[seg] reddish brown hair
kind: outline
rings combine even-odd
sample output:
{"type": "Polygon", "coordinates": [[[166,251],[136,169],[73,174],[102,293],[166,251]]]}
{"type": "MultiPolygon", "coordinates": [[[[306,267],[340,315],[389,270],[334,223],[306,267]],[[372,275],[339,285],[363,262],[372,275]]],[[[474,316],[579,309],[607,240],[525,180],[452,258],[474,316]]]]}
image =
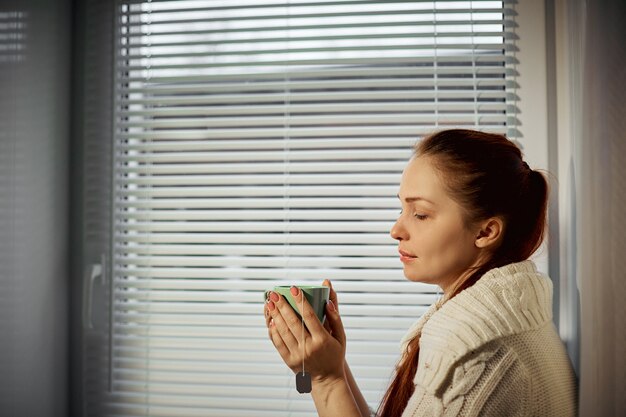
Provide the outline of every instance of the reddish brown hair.
{"type": "MultiPolygon", "coordinates": [[[[503,236],[498,247],[492,253],[488,260],[474,270],[467,280],[454,290],[450,298],[477,282],[484,273],[491,269],[528,259],[540,246],[545,235],[548,192],[548,183],[539,171],[531,170],[523,160],[521,150],[503,135],[493,134],[470,130],[455,129],[442,131],[431,135],[416,144],[414,151],[415,155],[429,157],[447,189],[448,194],[463,208],[465,226],[469,227],[482,220],[498,216],[504,220],[503,236]]],[[[381,402],[378,413],[382,417],[400,417],[415,387],[413,381],[417,369],[419,352],[419,337],[409,341],[407,350],[396,366],[395,376],[381,402]]]]}

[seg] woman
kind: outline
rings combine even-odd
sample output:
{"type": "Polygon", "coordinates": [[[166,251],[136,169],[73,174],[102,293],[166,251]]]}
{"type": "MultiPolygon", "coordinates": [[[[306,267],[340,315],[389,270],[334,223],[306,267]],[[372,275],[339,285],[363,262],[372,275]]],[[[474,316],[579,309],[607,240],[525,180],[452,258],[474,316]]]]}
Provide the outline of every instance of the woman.
{"type": "MultiPolygon", "coordinates": [[[[448,130],[431,135],[417,144],[413,156],[404,170],[398,195],[403,209],[390,234],[396,240],[406,278],[412,281],[436,284],[443,290],[443,295],[409,330],[402,342],[402,353],[393,379],[375,415],[383,417],[452,416],[571,416],[576,414],[576,380],[569,360],[552,321],[552,285],[549,279],[538,272],[529,257],[540,245],[544,237],[548,188],[545,178],[523,161],[520,149],[503,136],[468,130],[448,130]]],[[[322,327],[305,302],[304,319],[308,330],[302,335],[301,325],[295,314],[278,294],[272,293],[265,306],[269,336],[285,363],[295,372],[300,372],[303,358],[312,379],[312,396],[320,416],[367,416],[371,413],[345,361],[346,338],[338,311],[336,293],[331,291],[326,324],[322,327]]],[[[291,290],[298,302],[302,301],[302,293],[295,287],[291,290]]]]}

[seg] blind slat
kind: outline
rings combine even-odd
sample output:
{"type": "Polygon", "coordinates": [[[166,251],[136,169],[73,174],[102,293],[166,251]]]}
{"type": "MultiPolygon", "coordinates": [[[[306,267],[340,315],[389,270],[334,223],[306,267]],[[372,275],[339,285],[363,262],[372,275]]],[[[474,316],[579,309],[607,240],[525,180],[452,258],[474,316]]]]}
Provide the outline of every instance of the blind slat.
{"type": "MultiPolygon", "coordinates": [[[[296,90],[326,89],[340,89],[344,90],[362,88],[366,89],[383,88],[404,88],[408,86],[419,87],[433,87],[434,77],[439,77],[436,85],[440,87],[449,86],[476,85],[485,86],[503,86],[506,81],[501,78],[491,79],[486,77],[502,77],[504,69],[493,69],[483,71],[481,79],[477,80],[466,77],[474,74],[472,66],[466,68],[451,70],[441,73],[433,69],[431,74],[423,74],[421,78],[398,79],[345,80],[319,81],[289,81],[288,86],[291,94],[297,97],[296,90]]],[[[166,94],[213,93],[234,91],[239,92],[245,91],[252,93],[258,90],[264,93],[271,90],[284,91],[286,86],[285,80],[276,82],[272,81],[238,85],[220,84],[180,85],[168,87],[153,86],[124,88],[124,91],[130,94],[141,93],[162,96],[166,94]]]]}
{"type": "Polygon", "coordinates": [[[287,241],[291,244],[323,244],[329,241],[339,244],[378,244],[389,243],[389,237],[383,236],[379,233],[343,233],[339,234],[335,233],[294,233],[290,235],[288,240],[284,236],[273,234],[255,234],[251,235],[245,234],[193,233],[156,233],[138,235],[130,234],[126,236],[122,234],[115,234],[116,241],[122,242],[125,237],[128,243],[138,242],[155,244],[159,243],[226,243],[235,244],[248,243],[271,244],[285,244],[287,241]]]}
{"type": "MultiPolygon", "coordinates": [[[[215,128],[231,127],[235,128],[250,127],[260,130],[267,126],[271,128],[285,124],[285,116],[257,117],[235,117],[222,119],[216,118],[192,119],[180,119],[173,121],[149,121],[120,123],[120,127],[131,129],[135,128],[154,129],[181,129],[199,131],[215,128]]],[[[373,114],[369,115],[315,116],[291,116],[289,120],[290,131],[297,131],[299,125],[308,126],[313,124],[324,125],[379,125],[387,123],[410,125],[416,123],[424,123],[435,120],[437,116],[433,111],[433,114],[413,114],[383,115],[373,114]]],[[[457,114],[451,113],[445,115],[450,122],[479,118],[486,123],[494,123],[506,121],[506,114],[477,114],[469,112],[465,114],[457,114]]],[[[269,130],[275,133],[275,128],[269,130]]],[[[134,133],[130,133],[131,138],[134,133]]]]}
{"type": "MultiPolygon", "coordinates": [[[[168,268],[130,268],[118,267],[117,272],[125,276],[156,278],[180,278],[229,279],[234,275],[239,279],[264,280],[268,283],[276,283],[276,285],[289,285],[295,280],[287,277],[295,277],[299,280],[306,280],[318,285],[321,277],[336,281],[351,280],[359,280],[363,281],[380,280],[386,277],[390,279],[402,279],[402,273],[396,269],[381,268],[377,269],[347,269],[343,270],[321,267],[315,270],[291,268],[262,268],[250,269],[233,267],[231,271],[225,268],[178,268],[174,267],[168,268]]],[[[420,286],[413,288],[418,294],[420,286]]],[[[205,306],[196,306],[200,308],[205,306]]]]}
{"type": "MultiPolygon", "coordinates": [[[[340,77],[348,81],[352,78],[367,76],[373,78],[378,78],[382,76],[402,76],[411,75],[415,77],[426,74],[441,73],[445,74],[466,66],[471,62],[478,74],[483,70],[494,70],[507,64],[513,64],[518,62],[513,56],[498,54],[475,55],[468,59],[467,55],[461,56],[416,57],[416,62],[423,65],[410,65],[400,66],[393,62],[383,66],[345,67],[339,66],[311,67],[300,67],[296,73],[290,75],[290,79],[300,80],[302,79],[340,77]],[[433,71],[435,60],[437,64],[437,72],[433,71]]],[[[172,75],[163,77],[155,76],[152,72],[150,78],[139,76],[143,73],[133,74],[122,73],[118,75],[120,80],[147,86],[158,84],[176,85],[183,83],[190,83],[231,82],[235,80],[253,81],[285,79],[285,71],[255,71],[253,67],[246,72],[236,72],[222,73],[215,71],[201,75],[187,74],[183,76],[172,75]]],[[[514,68],[504,67],[505,73],[513,73],[514,68]]]]}
{"type": "MultiPolygon", "coordinates": [[[[122,133],[118,135],[120,139],[136,139],[171,140],[175,138],[183,139],[242,138],[272,138],[288,136],[294,139],[302,137],[322,137],[351,136],[355,135],[380,137],[386,135],[397,135],[408,136],[432,131],[432,125],[425,122],[425,125],[393,125],[383,126],[379,125],[367,126],[360,126],[307,128],[268,128],[260,130],[252,129],[208,129],[204,131],[197,131],[173,130],[166,132],[160,131],[156,132],[122,133]]],[[[474,118],[468,115],[467,124],[474,122],[474,118]]],[[[448,122],[451,127],[460,123],[448,122]]]]}
{"type": "MultiPolygon", "coordinates": [[[[136,208],[117,216],[121,219],[140,219],[148,217],[153,220],[170,220],[174,219],[199,220],[209,219],[214,220],[256,220],[260,221],[267,220],[285,220],[285,214],[272,209],[239,209],[235,211],[231,210],[201,210],[187,211],[182,215],[179,210],[169,210],[147,211],[136,208]]],[[[327,220],[353,220],[356,214],[360,220],[394,220],[398,214],[398,209],[364,209],[346,210],[318,209],[314,210],[304,209],[294,209],[289,211],[288,216],[289,220],[309,220],[313,214],[327,220]]],[[[182,249],[189,250],[194,248],[190,246],[182,249]]],[[[214,251],[219,248],[213,247],[214,251]]],[[[331,244],[326,246],[333,247],[331,244]]]]}
{"type": "MultiPolygon", "coordinates": [[[[116,231],[126,231],[130,233],[175,232],[242,232],[258,233],[269,232],[286,232],[287,226],[278,222],[257,222],[253,223],[249,222],[212,222],[187,222],[182,225],[182,220],[177,222],[165,223],[161,222],[157,223],[149,223],[126,225],[118,227],[116,231]]],[[[366,229],[373,232],[377,231],[384,232],[390,227],[390,221],[376,222],[343,222],[339,224],[336,222],[307,221],[302,223],[290,222],[289,229],[290,233],[319,232],[335,233],[348,232],[358,232],[366,229]]],[[[175,259],[182,262],[184,259],[175,259]]]]}

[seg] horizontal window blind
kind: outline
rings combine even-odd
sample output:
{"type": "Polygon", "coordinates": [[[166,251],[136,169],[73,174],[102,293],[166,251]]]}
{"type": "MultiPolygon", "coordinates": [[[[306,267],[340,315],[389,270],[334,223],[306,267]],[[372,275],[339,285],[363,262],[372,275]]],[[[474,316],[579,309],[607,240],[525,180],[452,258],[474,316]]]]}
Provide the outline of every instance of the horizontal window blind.
{"type": "Polygon", "coordinates": [[[155,1],[119,1],[116,13],[112,258],[109,388],[101,403],[89,406],[106,416],[309,416],[315,412],[311,398],[296,393],[292,376],[268,340],[263,315],[262,290],[280,284],[314,284],[331,278],[339,294],[340,308],[348,336],[348,361],[368,402],[375,409],[386,387],[399,354],[399,341],[409,327],[435,299],[435,287],[406,281],[389,231],[400,209],[396,196],[402,170],[419,136],[437,129],[456,126],[508,133],[514,120],[514,12],[499,1],[207,1],[155,1]]]}

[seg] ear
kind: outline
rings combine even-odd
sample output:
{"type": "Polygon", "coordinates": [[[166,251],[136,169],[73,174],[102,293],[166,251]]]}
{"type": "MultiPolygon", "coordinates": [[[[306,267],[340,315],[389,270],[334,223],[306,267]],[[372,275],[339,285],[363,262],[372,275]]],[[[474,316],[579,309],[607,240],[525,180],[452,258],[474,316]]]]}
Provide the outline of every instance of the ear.
{"type": "Polygon", "coordinates": [[[493,217],[481,222],[475,241],[476,247],[484,249],[495,249],[499,244],[503,235],[504,227],[504,223],[500,217],[493,217]]]}

